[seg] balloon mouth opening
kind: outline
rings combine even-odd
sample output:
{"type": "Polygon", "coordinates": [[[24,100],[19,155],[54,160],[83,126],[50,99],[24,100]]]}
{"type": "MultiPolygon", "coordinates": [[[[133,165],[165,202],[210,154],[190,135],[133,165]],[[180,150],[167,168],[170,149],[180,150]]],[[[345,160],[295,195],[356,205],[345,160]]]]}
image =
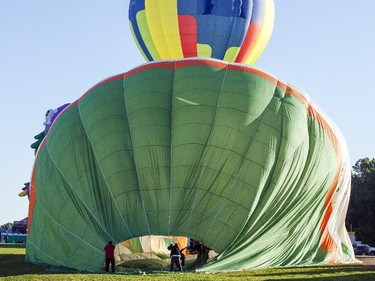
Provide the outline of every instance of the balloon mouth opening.
{"type": "MultiPolygon", "coordinates": [[[[156,236],[152,235],[133,238],[125,241],[119,242],[116,246],[115,252],[116,270],[118,272],[133,273],[148,272],[153,273],[171,271],[171,247],[176,244],[180,250],[180,261],[183,271],[193,271],[206,265],[215,260],[218,254],[203,243],[190,237],[178,236],[156,236]]],[[[179,271],[178,265],[174,265],[172,271],[179,271]]]]}

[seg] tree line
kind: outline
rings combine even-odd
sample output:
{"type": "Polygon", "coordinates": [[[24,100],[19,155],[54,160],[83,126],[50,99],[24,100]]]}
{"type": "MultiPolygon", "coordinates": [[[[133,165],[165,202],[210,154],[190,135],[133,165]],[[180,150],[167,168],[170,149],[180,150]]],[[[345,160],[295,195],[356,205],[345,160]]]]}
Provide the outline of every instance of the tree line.
{"type": "Polygon", "coordinates": [[[358,160],[352,168],[351,185],[351,192],[350,199],[346,221],[346,228],[355,232],[356,238],[366,244],[369,244],[375,246],[375,159],[365,158],[358,160]]]}

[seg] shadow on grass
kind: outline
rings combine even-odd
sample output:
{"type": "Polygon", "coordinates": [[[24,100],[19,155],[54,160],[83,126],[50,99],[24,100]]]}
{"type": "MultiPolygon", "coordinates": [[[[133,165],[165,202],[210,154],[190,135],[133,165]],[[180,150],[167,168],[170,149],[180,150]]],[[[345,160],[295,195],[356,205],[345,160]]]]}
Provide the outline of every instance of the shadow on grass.
{"type": "Polygon", "coordinates": [[[47,274],[48,272],[46,271],[44,266],[35,265],[31,264],[25,262],[25,255],[21,254],[2,254],[4,255],[0,255],[0,277],[14,276],[26,274],[47,274]]]}
{"type": "Polygon", "coordinates": [[[1,243],[0,246],[0,248],[25,248],[26,246],[25,244],[19,243],[1,243]]]}
{"type": "Polygon", "coordinates": [[[363,265],[340,265],[342,266],[306,267],[302,267],[278,269],[276,272],[268,273],[264,273],[258,274],[255,272],[250,276],[257,277],[263,277],[270,281],[273,280],[294,281],[298,280],[319,281],[327,281],[331,280],[338,281],[375,281],[375,272],[374,268],[362,266],[363,265]],[[284,276],[284,279],[279,277],[284,276]],[[325,276],[319,276],[321,275],[327,275],[325,276]],[[288,278],[290,276],[293,278],[288,278]]]}
{"type": "Polygon", "coordinates": [[[26,275],[40,275],[63,274],[69,274],[67,275],[76,274],[104,274],[104,272],[84,272],[79,270],[61,267],[38,265],[33,264],[25,262],[25,254],[2,254],[0,257],[0,278],[5,277],[26,275]]]}
{"type": "Polygon", "coordinates": [[[309,281],[374,281],[375,279],[375,275],[373,274],[367,273],[369,274],[353,274],[349,276],[337,276],[317,277],[318,278],[310,277],[306,277],[306,276],[301,278],[297,276],[295,277],[297,278],[289,279],[283,279],[285,278],[279,279],[265,279],[264,281],[282,280],[283,281],[300,281],[304,280],[309,281]]]}

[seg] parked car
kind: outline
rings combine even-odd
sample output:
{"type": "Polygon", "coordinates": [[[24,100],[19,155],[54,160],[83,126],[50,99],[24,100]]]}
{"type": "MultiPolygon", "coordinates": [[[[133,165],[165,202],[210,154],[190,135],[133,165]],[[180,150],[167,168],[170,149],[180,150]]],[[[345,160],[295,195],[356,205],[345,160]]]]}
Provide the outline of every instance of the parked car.
{"type": "Polygon", "coordinates": [[[365,244],[359,244],[361,245],[357,245],[354,249],[355,256],[356,255],[368,255],[371,253],[369,252],[375,254],[375,247],[372,251],[372,252],[370,250],[370,246],[365,244]]]}
{"type": "Polygon", "coordinates": [[[375,255],[375,247],[373,247],[369,246],[369,255],[375,255]]]}

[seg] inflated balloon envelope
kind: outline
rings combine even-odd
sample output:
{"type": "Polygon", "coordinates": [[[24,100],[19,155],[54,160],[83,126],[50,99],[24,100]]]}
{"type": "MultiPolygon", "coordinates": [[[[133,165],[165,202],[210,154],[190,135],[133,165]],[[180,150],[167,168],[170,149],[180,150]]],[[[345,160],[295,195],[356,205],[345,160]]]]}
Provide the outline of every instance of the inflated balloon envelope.
{"type": "Polygon", "coordinates": [[[27,259],[31,261],[89,270],[99,270],[103,256],[102,246],[108,240],[121,241],[146,235],[182,235],[201,241],[219,253],[218,259],[200,270],[221,271],[274,266],[307,265],[323,263],[351,261],[354,256],[344,222],[349,197],[350,175],[348,156],[344,140],[331,121],[318,110],[302,92],[261,71],[245,66],[214,60],[192,59],[186,60],[149,63],[101,82],[65,110],[54,123],[38,152],[34,167],[30,200],[30,225],[27,246],[27,259]]]}
{"type": "Polygon", "coordinates": [[[255,63],[267,45],[273,30],[275,11],[273,0],[163,0],[131,0],[129,6],[129,17],[130,25],[134,39],[141,53],[147,61],[166,59],[176,59],[192,57],[203,57],[220,59],[231,62],[245,63],[251,65],[255,63]]]}
{"type": "Polygon", "coordinates": [[[94,271],[100,270],[103,260],[103,247],[109,239],[116,243],[144,235],[183,236],[200,241],[219,253],[218,258],[198,270],[209,272],[239,270],[254,268],[354,262],[354,253],[344,224],[350,193],[350,165],[345,141],[331,120],[318,109],[303,92],[263,72],[245,65],[211,59],[185,58],[199,56],[253,64],[264,48],[273,26],[274,10],[272,0],[196,1],[139,0],[130,2],[129,17],[136,42],[147,60],[176,59],[149,63],[103,81],[65,109],[54,122],[38,150],[31,180],[27,257],[30,262],[94,271]]]}

